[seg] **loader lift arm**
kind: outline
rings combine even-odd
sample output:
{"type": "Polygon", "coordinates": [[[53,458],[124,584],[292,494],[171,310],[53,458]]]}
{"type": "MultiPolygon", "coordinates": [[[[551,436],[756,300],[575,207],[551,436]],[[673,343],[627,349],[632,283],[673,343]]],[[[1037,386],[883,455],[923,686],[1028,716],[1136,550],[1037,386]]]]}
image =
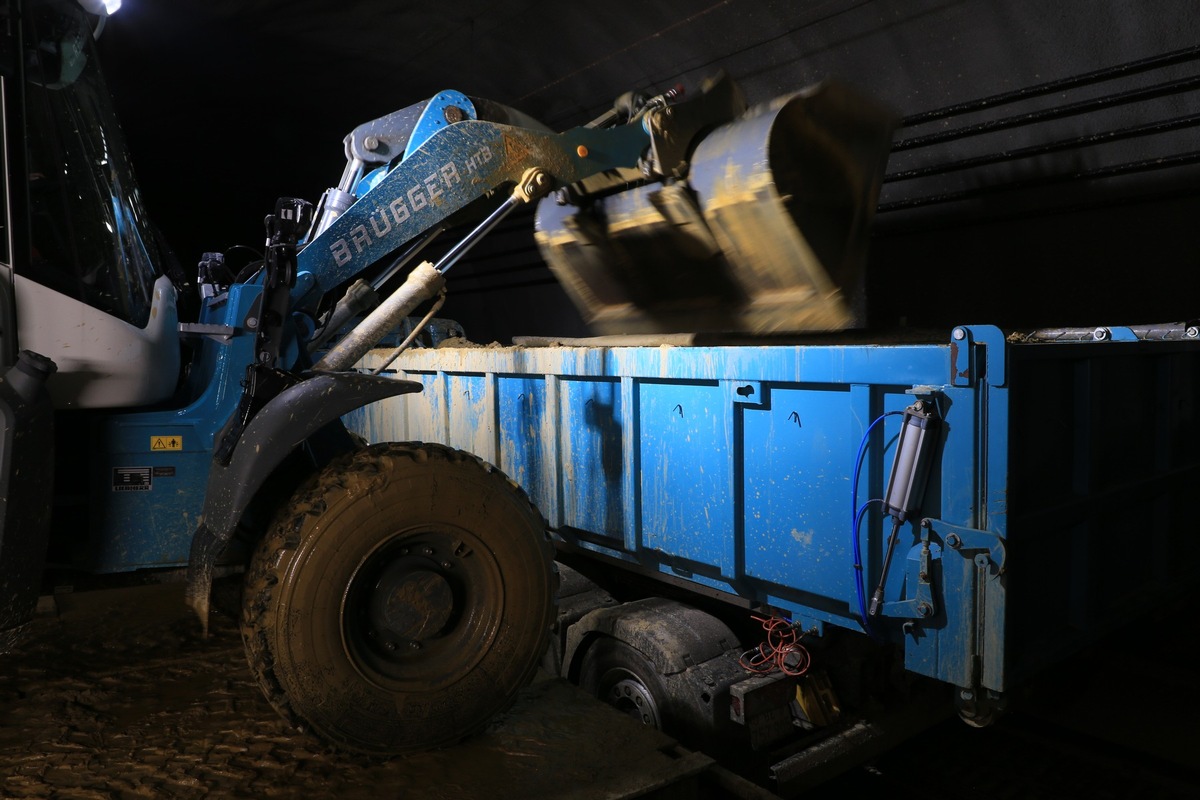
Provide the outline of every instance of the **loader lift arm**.
{"type": "Polygon", "coordinates": [[[539,187],[541,194],[569,188],[573,203],[592,193],[686,172],[686,158],[698,134],[731,119],[746,108],[737,86],[724,75],[708,83],[697,97],[668,108],[668,101],[681,95],[679,87],[654,97],[618,98],[610,117],[557,133],[508,106],[450,91],[357,127],[345,140],[346,166],[338,186],[329,189],[317,207],[311,233],[298,256],[298,271],[303,277],[294,301],[298,310],[310,311],[342,286],[405,245],[444,230],[448,220],[487,197],[520,183],[530,168],[544,173],[549,184],[539,187]]]}

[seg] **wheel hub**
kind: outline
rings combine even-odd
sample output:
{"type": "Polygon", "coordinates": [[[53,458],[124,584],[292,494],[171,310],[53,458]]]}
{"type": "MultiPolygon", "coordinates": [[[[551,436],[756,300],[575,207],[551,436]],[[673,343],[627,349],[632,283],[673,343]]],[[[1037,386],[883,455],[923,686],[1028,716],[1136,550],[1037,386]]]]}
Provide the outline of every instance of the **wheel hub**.
{"type": "Polygon", "coordinates": [[[434,570],[408,564],[396,563],[384,573],[372,594],[370,614],[375,631],[408,642],[417,642],[438,635],[445,627],[453,613],[454,599],[452,588],[444,576],[434,570]]]}
{"type": "Polygon", "coordinates": [[[627,677],[613,683],[609,689],[606,698],[608,703],[642,723],[655,728],[660,728],[657,707],[652,695],[645,685],[639,680],[633,677],[627,677]]]}
{"type": "Polygon", "coordinates": [[[363,558],[342,597],[342,636],[346,654],[364,679],[396,691],[428,691],[460,681],[484,655],[488,644],[497,633],[496,613],[504,607],[504,586],[494,558],[472,533],[453,526],[430,526],[398,532],[363,558]]]}

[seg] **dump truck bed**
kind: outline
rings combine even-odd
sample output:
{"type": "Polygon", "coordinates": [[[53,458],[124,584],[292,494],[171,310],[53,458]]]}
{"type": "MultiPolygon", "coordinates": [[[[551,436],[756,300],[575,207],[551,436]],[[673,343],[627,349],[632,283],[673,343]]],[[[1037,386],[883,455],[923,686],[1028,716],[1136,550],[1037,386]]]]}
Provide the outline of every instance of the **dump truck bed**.
{"type": "MultiPolygon", "coordinates": [[[[423,383],[423,396],[376,403],[347,420],[370,440],[431,440],[470,450],[499,467],[523,487],[546,515],[563,548],[724,598],[735,604],[779,610],[809,630],[874,628],[903,645],[905,669],[959,686],[1005,692],[1048,664],[1126,623],[1180,589],[1197,542],[1188,500],[1200,474],[1200,431],[1195,420],[1200,344],[1195,338],[1113,328],[1105,338],[1008,336],[992,326],[958,326],[939,342],[831,339],[789,344],[614,346],[611,341],[452,347],[408,351],[387,367],[394,375],[423,383]],[[864,513],[855,557],[855,512],[887,487],[902,415],[916,397],[934,405],[943,425],[919,518],[906,525],[886,585],[884,614],[866,622],[862,597],[880,576],[889,525],[880,513],[864,513]]],[[[389,354],[376,350],[362,366],[381,365],[389,354]]]]}

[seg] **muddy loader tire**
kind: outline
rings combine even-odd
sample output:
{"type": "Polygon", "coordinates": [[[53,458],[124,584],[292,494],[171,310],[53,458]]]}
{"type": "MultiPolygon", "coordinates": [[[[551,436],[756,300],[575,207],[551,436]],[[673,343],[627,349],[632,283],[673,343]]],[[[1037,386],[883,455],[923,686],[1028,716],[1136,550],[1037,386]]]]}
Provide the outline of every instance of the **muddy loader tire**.
{"type": "Polygon", "coordinates": [[[470,454],[439,445],[387,443],[369,446],[334,462],[304,485],[282,511],[252,558],[245,582],[242,633],[250,666],[269,701],[289,721],[337,748],[372,755],[390,755],[446,746],[480,731],[531,679],[544,652],[553,618],[557,577],[545,521],[523,492],[499,471],[470,454]]]}

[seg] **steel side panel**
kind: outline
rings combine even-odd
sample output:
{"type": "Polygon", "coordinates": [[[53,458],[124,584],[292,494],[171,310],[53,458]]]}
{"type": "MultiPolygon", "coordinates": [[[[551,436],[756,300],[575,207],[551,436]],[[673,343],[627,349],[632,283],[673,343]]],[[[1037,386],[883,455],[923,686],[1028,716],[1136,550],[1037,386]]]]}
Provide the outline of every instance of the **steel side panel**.
{"type": "Polygon", "coordinates": [[[557,467],[562,488],[560,524],[612,539],[618,547],[624,539],[625,499],[622,490],[622,468],[623,438],[628,427],[621,401],[621,388],[618,380],[605,378],[591,380],[571,377],[558,382],[560,427],[554,433],[561,444],[557,467]]]}
{"type": "Polygon", "coordinates": [[[736,577],[733,548],[734,536],[732,408],[721,385],[711,382],[696,384],[673,382],[644,381],[639,388],[641,434],[639,444],[641,470],[639,484],[642,511],[641,522],[644,547],[712,568],[724,577],[736,577]]]}
{"type": "Polygon", "coordinates": [[[771,388],[769,408],[745,410],[745,568],[748,575],[782,586],[802,586],[808,591],[848,601],[853,595],[852,554],[849,530],[851,479],[857,446],[869,420],[860,423],[849,412],[851,396],[847,386],[817,386],[810,389],[791,387],[771,388]]]}
{"type": "Polygon", "coordinates": [[[453,446],[470,452],[491,463],[497,463],[496,442],[496,422],[495,403],[493,390],[494,376],[471,374],[445,374],[445,403],[441,411],[446,417],[450,434],[450,442],[453,446]]]}
{"type": "Polygon", "coordinates": [[[547,446],[554,437],[554,421],[558,415],[548,413],[546,379],[541,376],[500,376],[497,380],[497,418],[507,423],[499,427],[499,452],[495,464],[527,492],[533,502],[547,514],[556,506],[554,473],[541,468],[543,464],[554,464],[554,451],[547,446]]]}

